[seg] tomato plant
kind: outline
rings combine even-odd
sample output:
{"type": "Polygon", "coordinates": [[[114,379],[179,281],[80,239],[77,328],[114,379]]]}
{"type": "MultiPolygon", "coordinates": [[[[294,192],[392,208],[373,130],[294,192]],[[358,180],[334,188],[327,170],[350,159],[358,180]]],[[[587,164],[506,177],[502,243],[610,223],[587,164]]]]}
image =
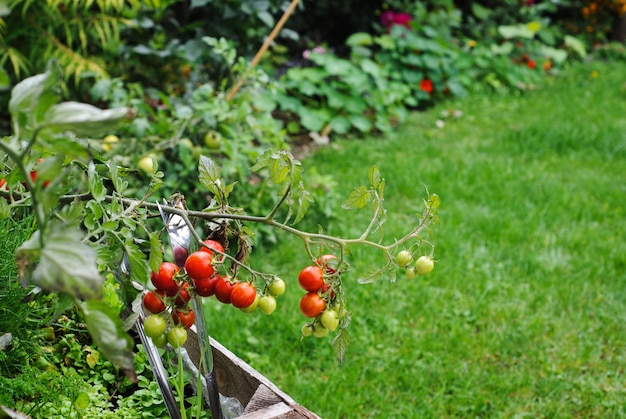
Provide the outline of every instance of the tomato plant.
{"type": "Polygon", "coordinates": [[[256,289],[253,285],[248,282],[237,282],[233,287],[230,293],[230,301],[233,306],[237,308],[245,308],[250,306],[255,301],[257,293],[256,289]]]}
{"type": "Polygon", "coordinates": [[[323,271],[321,267],[314,265],[303,268],[299,274],[298,279],[300,285],[304,290],[309,291],[317,291],[321,289],[324,285],[323,275],[323,271]]]}
{"type": "Polygon", "coordinates": [[[337,272],[339,260],[335,255],[331,254],[325,254],[316,260],[317,265],[321,267],[325,272],[333,273],[337,272]]]}
{"type": "Polygon", "coordinates": [[[283,279],[279,278],[275,278],[270,284],[268,288],[269,292],[274,296],[277,297],[283,295],[285,291],[286,287],[285,281],[283,279]]]}
{"type": "Polygon", "coordinates": [[[270,295],[264,295],[260,297],[258,305],[260,310],[265,314],[267,315],[271,315],[275,310],[277,306],[276,298],[270,295]]]}
{"type": "Polygon", "coordinates": [[[209,239],[203,241],[204,245],[206,245],[206,248],[205,246],[201,246],[200,250],[213,254],[215,250],[216,251],[223,253],[225,252],[223,245],[219,242],[215,240],[209,239]]]}
{"type": "Polygon", "coordinates": [[[204,251],[196,251],[188,256],[185,265],[185,269],[190,278],[195,280],[209,278],[215,273],[212,263],[213,259],[211,253],[204,251]]]}
{"type": "Polygon", "coordinates": [[[313,318],[316,317],[322,313],[326,307],[326,303],[322,297],[316,292],[310,292],[305,294],[300,301],[300,309],[302,313],[307,317],[313,318]]]}
{"type": "Polygon", "coordinates": [[[186,306],[190,300],[191,296],[188,290],[189,284],[185,282],[180,285],[178,293],[176,295],[175,304],[178,306],[186,306]]]}
{"type": "Polygon", "coordinates": [[[410,251],[406,250],[401,250],[396,257],[396,263],[397,263],[399,267],[403,268],[407,266],[411,261],[413,257],[410,251]]]}

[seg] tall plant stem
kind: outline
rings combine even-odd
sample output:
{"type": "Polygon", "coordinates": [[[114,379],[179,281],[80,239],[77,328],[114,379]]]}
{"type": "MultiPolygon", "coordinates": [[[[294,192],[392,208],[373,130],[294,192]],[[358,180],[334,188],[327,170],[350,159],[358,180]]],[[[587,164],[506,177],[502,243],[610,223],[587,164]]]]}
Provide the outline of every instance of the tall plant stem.
{"type": "Polygon", "coordinates": [[[290,4],[265,41],[254,57],[245,73],[241,76],[239,78],[233,87],[228,93],[226,97],[227,102],[231,100],[241,87],[251,70],[256,67],[256,66],[264,54],[267,50],[299,3],[299,0],[292,0],[290,4]]]}

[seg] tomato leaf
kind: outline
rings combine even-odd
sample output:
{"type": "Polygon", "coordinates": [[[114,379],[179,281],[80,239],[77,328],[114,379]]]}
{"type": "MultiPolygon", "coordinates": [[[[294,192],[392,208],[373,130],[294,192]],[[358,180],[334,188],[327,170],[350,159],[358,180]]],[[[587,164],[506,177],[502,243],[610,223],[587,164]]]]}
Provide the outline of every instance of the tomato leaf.
{"type": "Polygon", "coordinates": [[[380,172],[377,166],[373,166],[369,169],[368,173],[368,177],[373,188],[377,188],[381,181],[380,172]]]}
{"type": "Polygon", "coordinates": [[[353,190],[350,194],[346,201],[342,204],[342,208],[347,209],[356,209],[364,208],[372,199],[372,192],[363,186],[360,186],[353,190]]]}
{"type": "Polygon", "coordinates": [[[333,351],[336,357],[340,364],[343,362],[346,353],[349,345],[349,337],[348,330],[344,327],[342,327],[332,341],[333,351]]]}
{"type": "Polygon", "coordinates": [[[43,119],[40,122],[40,127],[45,127],[47,131],[57,132],[68,131],[74,132],[81,137],[92,137],[100,135],[114,128],[120,123],[134,119],[136,112],[129,108],[122,108],[100,109],[90,104],[77,102],[68,101],[52,105],[46,112],[43,119]]]}
{"type": "Polygon", "coordinates": [[[220,173],[220,166],[216,165],[214,161],[208,157],[201,155],[199,159],[199,179],[203,186],[209,187],[209,185],[213,184],[219,181],[220,173]]]}
{"type": "Polygon", "coordinates": [[[88,300],[80,305],[84,314],[88,330],[92,337],[98,348],[110,362],[121,369],[131,381],[136,382],[132,348],[133,343],[131,338],[124,330],[123,325],[115,310],[102,301],[96,300],[88,300]]]}
{"type": "Polygon", "coordinates": [[[99,202],[104,200],[107,191],[103,184],[102,180],[98,173],[97,173],[95,165],[93,161],[90,161],[88,167],[88,176],[89,186],[90,192],[94,200],[99,202]]]}
{"type": "Polygon", "coordinates": [[[150,275],[149,269],[147,265],[146,257],[139,247],[134,242],[128,242],[124,244],[124,249],[127,254],[130,265],[130,271],[131,279],[136,281],[141,284],[145,284],[150,275]]]}
{"type": "Polygon", "coordinates": [[[87,245],[81,242],[83,235],[79,230],[59,225],[50,225],[43,239],[40,238],[40,231],[35,232],[32,237],[21,245],[16,252],[22,284],[30,282],[29,278],[36,285],[48,291],[58,291],[80,299],[97,298],[101,296],[103,280],[97,268],[97,256],[95,251],[87,245]]]}

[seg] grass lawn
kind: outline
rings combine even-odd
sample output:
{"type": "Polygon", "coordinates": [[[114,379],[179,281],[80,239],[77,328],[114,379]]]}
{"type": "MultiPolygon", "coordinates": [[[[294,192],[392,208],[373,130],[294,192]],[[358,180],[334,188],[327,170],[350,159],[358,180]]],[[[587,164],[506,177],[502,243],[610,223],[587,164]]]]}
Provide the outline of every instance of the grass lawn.
{"type": "MultiPolygon", "coordinates": [[[[282,234],[277,245],[256,252],[257,269],[274,271],[287,281],[288,289],[273,316],[247,315],[212,301],[207,304],[211,334],[305,406],[325,418],[558,417],[626,417],[626,303],[626,63],[593,63],[574,67],[537,89],[523,94],[477,95],[415,115],[391,137],[335,142],[303,160],[305,169],[332,176],[341,197],[367,180],[367,169],[377,164],[387,181],[386,200],[389,217],[384,229],[387,241],[399,236],[415,223],[415,213],[420,210],[425,186],[441,197],[441,226],[432,230],[438,262],[433,273],[423,279],[357,285],[356,273],[366,270],[379,256],[368,249],[354,248],[345,280],[353,321],[349,329],[352,342],[344,363],[339,366],[331,352],[330,339],[300,338],[300,328],[305,319],[299,312],[297,274],[308,262],[299,242],[282,234]],[[462,110],[462,118],[444,118],[445,128],[435,127],[442,112],[452,108],[462,110]]],[[[369,214],[356,214],[339,209],[343,199],[338,199],[326,232],[348,237],[358,236],[367,223],[369,214]]]]}

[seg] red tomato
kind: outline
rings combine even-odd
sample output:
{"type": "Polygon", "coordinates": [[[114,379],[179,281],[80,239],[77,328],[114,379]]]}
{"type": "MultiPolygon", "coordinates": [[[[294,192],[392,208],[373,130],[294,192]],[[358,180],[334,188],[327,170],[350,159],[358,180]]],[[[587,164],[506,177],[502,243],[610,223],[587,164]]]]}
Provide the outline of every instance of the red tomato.
{"type": "Polygon", "coordinates": [[[172,318],[175,325],[180,325],[187,329],[191,327],[195,322],[195,315],[194,311],[190,309],[186,310],[174,309],[172,312],[172,318]]]}
{"type": "Polygon", "coordinates": [[[224,253],[224,248],[222,244],[215,240],[209,239],[208,239],[204,241],[204,244],[208,246],[209,248],[202,246],[200,250],[206,252],[213,254],[214,253],[211,249],[224,253]]]}
{"type": "Polygon", "coordinates": [[[335,255],[330,254],[326,254],[317,259],[316,263],[327,272],[331,273],[335,273],[337,271],[339,260],[335,255]]]}
{"type": "Polygon", "coordinates": [[[209,297],[215,294],[215,286],[222,278],[218,275],[211,276],[213,277],[197,280],[193,280],[194,287],[197,294],[203,297],[209,297]]]}
{"type": "Polygon", "coordinates": [[[169,296],[173,296],[178,292],[179,286],[177,282],[174,279],[175,274],[179,271],[179,267],[173,263],[169,262],[162,262],[158,272],[151,272],[151,281],[156,288],[165,292],[169,296]]]}
{"type": "Polygon", "coordinates": [[[201,251],[197,251],[189,255],[185,263],[185,269],[188,275],[194,280],[208,278],[214,275],[214,270],[212,264],[212,253],[201,251]]]}
{"type": "Polygon", "coordinates": [[[318,266],[313,265],[304,268],[299,274],[298,280],[300,285],[304,290],[309,291],[318,291],[324,285],[323,276],[323,272],[322,268],[318,266]]]}
{"type": "Polygon", "coordinates": [[[162,299],[164,296],[164,291],[149,291],[144,294],[143,299],[143,304],[147,311],[154,313],[159,313],[164,311],[166,307],[162,299]]]}
{"type": "Polygon", "coordinates": [[[325,310],[326,304],[323,298],[318,295],[317,292],[309,292],[303,296],[300,302],[300,309],[303,314],[308,317],[312,318],[316,317],[320,314],[325,310]]]}
{"type": "Polygon", "coordinates": [[[188,284],[187,283],[183,283],[181,287],[180,286],[178,294],[176,297],[175,304],[178,306],[186,306],[189,301],[190,301],[191,297],[187,289],[188,288],[188,284]]]}
{"type": "Polygon", "coordinates": [[[234,285],[230,297],[232,305],[237,308],[244,308],[248,307],[254,303],[256,296],[256,289],[251,283],[247,282],[239,282],[234,285]]]}
{"type": "Polygon", "coordinates": [[[217,283],[215,287],[215,295],[218,300],[219,301],[225,304],[231,304],[231,294],[234,287],[234,284],[229,281],[229,280],[225,278],[221,278],[217,283]]]}

